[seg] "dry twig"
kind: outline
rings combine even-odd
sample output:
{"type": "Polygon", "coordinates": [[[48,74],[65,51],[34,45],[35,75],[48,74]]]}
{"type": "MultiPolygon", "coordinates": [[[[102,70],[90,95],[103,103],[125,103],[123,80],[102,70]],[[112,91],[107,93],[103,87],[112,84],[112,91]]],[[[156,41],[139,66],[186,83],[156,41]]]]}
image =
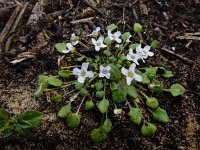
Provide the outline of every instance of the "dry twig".
{"type": "Polygon", "coordinates": [[[94,19],[96,17],[89,17],[91,18],[86,18],[78,20],[71,21],[70,23],[73,25],[81,23],[86,23],[94,19]]]}

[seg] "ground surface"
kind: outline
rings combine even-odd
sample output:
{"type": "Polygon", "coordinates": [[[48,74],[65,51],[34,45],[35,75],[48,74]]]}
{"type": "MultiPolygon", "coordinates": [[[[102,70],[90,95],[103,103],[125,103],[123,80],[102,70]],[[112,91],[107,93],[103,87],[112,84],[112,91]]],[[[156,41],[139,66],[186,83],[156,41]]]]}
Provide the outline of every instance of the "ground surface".
{"type": "MultiPolygon", "coordinates": [[[[38,128],[34,130],[31,138],[27,139],[17,135],[0,135],[0,149],[100,149],[171,149],[188,149],[193,150],[200,149],[200,125],[200,83],[200,70],[199,66],[200,60],[200,47],[199,40],[193,40],[177,39],[178,36],[183,36],[187,33],[191,33],[200,32],[200,5],[197,0],[186,0],[182,1],[172,0],[167,3],[163,0],[162,5],[153,0],[136,1],[128,0],[87,0],[101,12],[91,9],[83,2],[73,0],[73,6],[70,10],[70,6],[67,1],[59,0],[50,0],[44,3],[43,9],[36,24],[27,26],[26,25],[32,10],[37,1],[31,0],[16,29],[10,48],[5,52],[5,39],[1,46],[0,61],[0,107],[6,108],[10,112],[14,114],[18,114],[28,109],[35,109],[44,112],[44,119],[38,128]],[[176,82],[183,85],[187,89],[187,93],[182,97],[174,98],[168,94],[158,95],[159,100],[161,107],[165,108],[170,116],[171,122],[165,125],[157,124],[158,130],[155,136],[148,138],[142,137],[137,127],[129,122],[127,117],[118,118],[110,116],[113,123],[113,130],[106,141],[96,144],[92,143],[89,134],[93,128],[97,127],[99,123],[99,114],[91,111],[82,113],[81,126],[73,130],[67,128],[63,121],[56,118],[56,113],[62,105],[52,104],[47,95],[40,99],[35,99],[32,95],[37,87],[36,83],[38,75],[43,74],[54,74],[58,69],[57,61],[58,55],[53,48],[54,43],[63,41],[67,38],[74,32],[83,38],[93,30],[92,26],[105,26],[120,21],[126,21],[125,30],[129,30],[133,23],[138,22],[142,24],[144,28],[142,36],[147,42],[157,38],[160,42],[159,47],[155,52],[156,56],[149,60],[144,66],[164,66],[175,73],[175,77],[169,80],[166,84],[171,84],[176,82]],[[26,60],[18,65],[12,66],[9,62],[15,59],[17,55],[27,51],[37,53],[34,58],[26,60]],[[89,23],[70,24],[71,21],[90,17],[96,17],[89,23]],[[173,54],[168,53],[164,48],[173,51],[177,54],[194,62],[182,59],[173,54]]],[[[12,9],[1,17],[0,31],[1,33],[14,9],[12,9]]],[[[7,7],[14,4],[0,0],[2,7],[7,7]]],[[[20,2],[25,5],[25,0],[20,2]]],[[[137,41],[139,38],[132,39],[137,41]]]]}

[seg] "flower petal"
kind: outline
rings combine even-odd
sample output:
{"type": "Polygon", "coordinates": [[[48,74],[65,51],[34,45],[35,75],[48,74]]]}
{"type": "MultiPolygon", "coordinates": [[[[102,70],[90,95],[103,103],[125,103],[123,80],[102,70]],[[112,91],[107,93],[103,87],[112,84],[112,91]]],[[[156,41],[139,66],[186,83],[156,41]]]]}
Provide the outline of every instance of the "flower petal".
{"type": "Polygon", "coordinates": [[[110,66],[106,66],[105,69],[109,72],[111,68],[110,66]]]}
{"type": "Polygon", "coordinates": [[[134,54],[133,51],[133,49],[131,48],[129,49],[129,53],[130,55],[134,54]]]}
{"type": "Polygon", "coordinates": [[[97,27],[95,31],[97,33],[100,31],[100,27],[97,27]]]}
{"type": "Polygon", "coordinates": [[[147,45],[142,49],[147,52],[149,51],[151,47],[148,45],[147,45]]]}
{"type": "Polygon", "coordinates": [[[113,35],[109,29],[108,32],[108,37],[111,37],[113,35]]]}
{"type": "Polygon", "coordinates": [[[118,38],[119,37],[121,36],[121,32],[119,31],[118,31],[114,33],[114,36],[118,38]]]}
{"type": "Polygon", "coordinates": [[[93,37],[92,39],[92,44],[95,45],[97,44],[97,42],[93,37]]]}
{"type": "Polygon", "coordinates": [[[72,43],[71,41],[72,45],[77,45],[78,43],[77,39],[76,41],[72,41],[72,43]]]}
{"type": "Polygon", "coordinates": [[[131,55],[129,54],[127,54],[126,58],[127,56],[127,60],[132,60],[131,55]]]}
{"type": "Polygon", "coordinates": [[[82,63],[81,70],[87,71],[88,67],[88,63],[82,63]]]}
{"type": "Polygon", "coordinates": [[[95,74],[91,71],[87,71],[86,73],[86,77],[92,78],[94,75],[95,74]]]}
{"type": "Polygon", "coordinates": [[[126,77],[127,86],[128,85],[130,85],[133,79],[134,78],[126,77]]]}
{"type": "Polygon", "coordinates": [[[103,44],[104,38],[102,35],[101,37],[98,37],[100,38],[96,41],[98,42],[102,44],[103,44]]]}
{"type": "Polygon", "coordinates": [[[122,67],[121,71],[123,75],[127,76],[128,74],[128,70],[126,68],[122,67]]]}
{"type": "Polygon", "coordinates": [[[62,50],[62,53],[66,53],[65,54],[70,52],[70,50],[66,49],[68,50],[62,50]]]}
{"type": "Polygon", "coordinates": [[[121,43],[123,41],[119,38],[114,39],[119,43],[121,43]]]}
{"type": "Polygon", "coordinates": [[[100,65],[100,72],[102,72],[104,68],[104,66],[100,65]]]}
{"type": "Polygon", "coordinates": [[[100,50],[100,47],[99,46],[95,46],[95,50],[98,51],[100,50]]]}
{"type": "Polygon", "coordinates": [[[141,48],[141,44],[136,47],[136,52],[138,52],[142,53],[143,51],[142,46],[141,48]]]}
{"type": "Polygon", "coordinates": [[[80,77],[79,75],[78,80],[80,83],[84,83],[85,79],[85,77],[81,76],[80,77]]]}
{"type": "Polygon", "coordinates": [[[134,73],[134,79],[137,81],[141,82],[142,80],[142,76],[138,75],[139,74],[134,73]]]}
{"type": "Polygon", "coordinates": [[[105,75],[105,73],[104,75],[101,71],[99,74],[99,77],[104,77],[105,75]]]}
{"type": "Polygon", "coordinates": [[[74,48],[72,44],[71,43],[67,43],[66,45],[69,50],[72,50],[74,48]]]}
{"type": "Polygon", "coordinates": [[[108,73],[104,76],[108,79],[110,79],[110,73],[108,73]]]}
{"type": "Polygon", "coordinates": [[[150,56],[150,57],[154,55],[154,53],[152,52],[148,52],[148,56],[150,56]]]}
{"type": "Polygon", "coordinates": [[[129,69],[131,72],[134,72],[136,65],[135,63],[132,63],[129,69]]]}
{"type": "Polygon", "coordinates": [[[75,75],[79,75],[80,73],[80,69],[76,68],[73,69],[73,74],[75,75]]]}
{"type": "Polygon", "coordinates": [[[100,47],[104,48],[108,46],[104,44],[102,42],[100,47]]]}

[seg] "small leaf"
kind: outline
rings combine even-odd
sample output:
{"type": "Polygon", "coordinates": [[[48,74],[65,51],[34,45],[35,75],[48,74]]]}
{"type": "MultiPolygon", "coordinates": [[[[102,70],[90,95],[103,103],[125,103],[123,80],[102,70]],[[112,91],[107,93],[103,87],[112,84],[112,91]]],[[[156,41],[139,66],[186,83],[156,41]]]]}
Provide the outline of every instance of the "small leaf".
{"type": "Polygon", "coordinates": [[[150,79],[148,78],[147,74],[142,74],[142,83],[145,84],[149,84],[150,83],[150,79]]]}
{"type": "Polygon", "coordinates": [[[113,81],[110,85],[111,90],[113,91],[118,89],[118,87],[116,83],[114,82],[113,81]]]}
{"type": "Polygon", "coordinates": [[[159,104],[157,99],[154,97],[148,97],[146,103],[146,105],[150,108],[154,109],[158,107],[159,104]]]}
{"type": "Polygon", "coordinates": [[[131,36],[130,32],[126,32],[121,35],[121,40],[122,38],[123,42],[127,42],[125,41],[131,37],[131,36]]]}
{"type": "Polygon", "coordinates": [[[109,57],[110,56],[113,54],[108,50],[104,50],[103,53],[104,55],[109,57]]]}
{"type": "Polygon", "coordinates": [[[59,76],[63,78],[69,78],[71,74],[72,74],[70,70],[60,70],[58,73],[59,76]]]}
{"type": "Polygon", "coordinates": [[[105,120],[102,126],[102,130],[107,133],[109,133],[111,131],[112,127],[112,121],[111,123],[110,119],[105,119],[105,120]]]}
{"type": "Polygon", "coordinates": [[[140,109],[136,108],[130,108],[130,110],[128,114],[130,116],[130,120],[134,123],[138,125],[141,123],[143,115],[142,114],[140,109]]]}
{"type": "Polygon", "coordinates": [[[142,27],[139,23],[135,23],[133,28],[136,33],[138,33],[142,31],[142,27]]]}
{"type": "Polygon", "coordinates": [[[152,111],[153,117],[154,120],[162,123],[166,123],[170,121],[169,118],[168,114],[167,114],[166,110],[163,109],[159,107],[157,109],[152,111]]]}
{"type": "Polygon", "coordinates": [[[133,86],[129,86],[127,89],[127,93],[130,97],[134,98],[134,99],[138,97],[138,94],[136,88],[133,86]]]}
{"type": "Polygon", "coordinates": [[[92,100],[88,101],[86,101],[85,104],[84,110],[86,111],[91,109],[94,108],[94,104],[92,100]]]}
{"type": "Polygon", "coordinates": [[[38,81],[38,85],[42,84],[43,83],[47,83],[47,81],[49,77],[50,76],[40,75],[39,74],[38,81]]]}
{"type": "Polygon", "coordinates": [[[61,94],[57,94],[59,95],[54,95],[56,96],[52,97],[52,101],[56,103],[57,103],[61,102],[63,97],[62,96],[61,94]]]}
{"type": "Polygon", "coordinates": [[[95,87],[96,91],[101,91],[104,86],[102,82],[103,81],[98,81],[100,82],[95,83],[95,87]]]}
{"type": "Polygon", "coordinates": [[[83,86],[83,84],[77,81],[75,83],[75,90],[79,91],[79,89],[80,91],[83,86]]]}
{"type": "Polygon", "coordinates": [[[184,94],[186,90],[185,89],[182,85],[178,84],[175,84],[171,85],[171,86],[169,90],[174,97],[179,96],[184,94]]]}
{"type": "Polygon", "coordinates": [[[143,136],[153,136],[157,130],[157,128],[154,124],[148,123],[147,123],[143,125],[141,129],[141,132],[143,136]]]}
{"type": "Polygon", "coordinates": [[[104,39],[104,43],[107,45],[111,45],[112,44],[112,40],[109,39],[109,37],[107,37],[104,39]]]}
{"type": "Polygon", "coordinates": [[[2,108],[0,108],[0,129],[2,127],[9,121],[10,117],[9,113],[4,109],[2,108]]]}
{"type": "Polygon", "coordinates": [[[167,71],[163,74],[162,75],[163,77],[168,78],[175,76],[174,75],[172,71],[167,71]]]}
{"type": "Polygon", "coordinates": [[[109,102],[107,99],[104,99],[100,101],[97,106],[100,112],[103,113],[104,113],[108,110],[109,102]]]}
{"type": "Polygon", "coordinates": [[[58,87],[62,86],[62,81],[58,79],[55,77],[49,77],[47,81],[49,85],[56,86],[54,87],[58,87]]]}
{"type": "Polygon", "coordinates": [[[36,98],[42,97],[41,96],[46,88],[47,87],[45,83],[41,83],[38,88],[34,93],[33,96],[36,98]]]}
{"type": "Polygon", "coordinates": [[[153,40],[151,43],[151,47],[152,49],[156,49],[159,43],[157,40],[153,40]]]}
{"type": "Polygon", "coordinates": [[[62,53],[63,50],[66,50],[66,43],[58,43],[54,45],[57,51],[61,53],[62,53]]]}
{"type": "Polygon", "coordinates": [[[158,80],[154,79],[148,86],[148,88],[149,88],[151,92],[155,92],[159,93],[163,92],[163,89],[164,85],[158,80]]]}
{"type": "Polygon", "coordinates": [[[103,97],[105,94],[105,92],[103,91],[97,91],[96,93],[96,97],[99,98],[103,98],[103,97]]]}
{"type": "Polygon", "coordinates": [[[79,115],[75,113],[70,113],[67,117],[67,126],[71,128],[74,128],[79,126],[80,122],[80,115],[79,115]]]}
{"type": "Polygon", "coordinates": [[[115,65],[114,64],[110,64],[111,69],[110,72],[111,77],[110,75],[110,80],[114,81],[118,80],[117,81],[121,78],[121,72],[119,68],[115,65]]]}
{"type": "Polygon", "coordinates": [[[105,132],[100,128],[96,129],[93,129],[90,135],[92,140],[93,140],[93,142],[97,143],[106,139],[107,137],[107,133],[105,132]]]}
{"type": "Polygon", "coordinates": [[[117,59],[113,56],[112,56],[108,58],[109,62],[114,63],[117,59]]]}
{"type": "Polygon", "coordinates": [[[77,58],[77,61],[82,61],[87,58],[85,55],[80,56],[82,57],[77,58]]]}
{"type": "Polygon", "coordinates": [[[137,48],[135,47],[137,47],[141,44],[136,43],[134,44],[129,45],[129,49],[130,48],[134,50],[137,48]]]}
{"type": "Polygon", "coordinates": [[[119,59],[122,63],[123,62],[128,59],[127,58],[125,55],[121,55],[119,59]]]}
{"type": "Polygon", "coordinates": [[[59,111],[57,115],[57,117],[62,118],[67,118],[68,115],[71,111],[71,103],[68,103],[68,104],[62,107],[59,111]]]}
{"type": "Polygon", "coordinates": [[[87,95],[88,91],[84,88],[83,87],[80,91],[79,95],[82,97],[85,97],[83,96],[87,95]]]}
{"type": "Polygon", "coordinates": [[[38,126],[42,118],[42,113],[37,111],[29,110],[25,112],[23,112],[23,113],[19,115],[18,120],[18,121],[21,125],[24,124],[30,125],[30,128],[33,128],[38,126]]]}
{"type": "Polygon", "coordinates": [[[117,27],[115,24],[110,24],[110,25],[106,27],[107,32],[109,29],[111,32],[115,30],[117,27]]]}
{"type": "Polygon", "coordinates": [[[115,103],[121,103],[125,101],[126,99],[126,92],[123,90],[119,88],[119,90],[116,90],[112,92],[112,98],[115,103]]]}

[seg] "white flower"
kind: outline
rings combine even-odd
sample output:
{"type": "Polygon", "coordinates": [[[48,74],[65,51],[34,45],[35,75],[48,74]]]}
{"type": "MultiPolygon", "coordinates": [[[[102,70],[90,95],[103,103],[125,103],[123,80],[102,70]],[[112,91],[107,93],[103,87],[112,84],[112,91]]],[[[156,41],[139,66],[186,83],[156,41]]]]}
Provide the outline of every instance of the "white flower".
{"type": "Polygon", "coordinates": [[[150,48],[152,48],[148,45],[147,45],[143,48],[141,47],[141,43],[137,48],[136,46],[136,51],[142,54],[142,57],[141,57],[144,63],[144,59],[147,59],[148,57],[149,55],[150,57],[154,55],[154,53],[152,52],[150,52],[150,48]]]}
{"type": "Polygon", "coordinates": [[[90,36],[97,37],[100,30],[100,27],[98,27],[92,32],[93,33],[87,36],[90,36]]]}
{"type": "Polygon", "coordinates": [[[95,74],[91,71],[87,71],[88,67],[88,63],[83,63],[81,67],[81,69],[75,68],[73,70],[73,74],[78,76],[78,80],[80,83],[84,83],[85,80],[88,76],[88,78],[92,78],[94,75],[95,74]]]}
{"type": "Polygon", "coordinates": [[[122,109],[114,109],[114,114],[116,115],[120,115],[122,113],[122,109]]]}
{"type": "Polygon", "coordinates": [[[104,37],[101,36],[101,38],[100,36],[98,40],[95,40],[93,37],[92,40],[93,45],[95,45],[95,50],[98,51],[101,49],[99,48],[103,48],[108,47],[102,42],[104,41],[104,37]]]}
{"type": "Polygon", "coordinates": [[[139,75],[135,73],[135,70],[136,64],[133,63],[130,67],[129,70],[124,68],[123,66],[121,70],[121,71],[124,76],[125,74],[126,78],[127,85],[130,85],[133,79],[135,79],[135,80],[140,82],[141,80],[142,82],[142,76],[139,75]]]}
{"type": "Polygon", "coordinates": [[[110,30],[108,30],[108,36],[111,41],[114,40],[118,42],[116,43],[121,43],[122,41],[119,37],[121,36],[121,32],[119,31],[118,31],[113,34],[112,34],[110,30]]]}
{"type": "Polygon", "coordinates": [[[100,69],[99,77],[106,77],[108,80],[110,77],[110,71],[111,67],[109,66],[104,67],[104,65],[103,67],[101,64],[100,69]]]}
{"type": "Polygon", "coordinates": [[[79,37],[75,35],[75,33],[71,34],[71,39],[70,40],[72,45],[77,45],[78,43],[79,37]]]}
{"type": "Polygon", "coordinates": [[[142,57],[141,53],[133,53],[133,49],[131,48],[130,47],[129,52],[127,55],[127,60],[131,60],[132,61],[138,65],[139,65],[138,60],[142,58],[142,57]]]}
{"type": "Polygon", "coordinates": [[[62,53],[68,53],[73,50],[75,50],[75,48],[71,43],[67,43],[66,45],[67,49],[62,51],[62,53]]]}

